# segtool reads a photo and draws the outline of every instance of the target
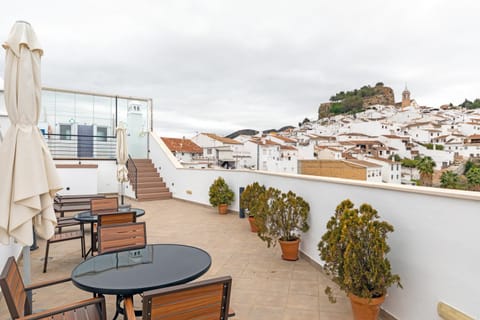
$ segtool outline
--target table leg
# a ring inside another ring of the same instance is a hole
[[[94,230],[94,222],[91,222],[90,226],[91,240],[91,244],[90,249],[86,252],[85,257],[84,259],[86,260],[90,252],[93,257],[93,252],[95,247],[95,243]]]
[[[133,297],[131,296],[128,296],[124,297],[124,310],[125,314],[124,315],[127,320],[132,320],[136,318],[136,315],[133,304]]]

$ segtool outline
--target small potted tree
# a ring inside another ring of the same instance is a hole
[[[217,207],[220,214],[226,214],[228,211],[228,207],[234,200],[234,193],[222,177],[217,177],[211,185],[209,189],[209,201],[212,206]]]
[[[264,185],[260,185],[258,182],[254,182],[254,183],[247,185],[241,195],[240,200],[240,204],[242,208],[246,211],[250,225],[251,232],[258,232],[258,227],[257,229],[255,218],[258,212],[265,211],[267,206],[266,195],[266,188]]]
[[[283,259],[293,261],[298,260],[298,251],[301,233],[307,232],[309,229],[308,219],[310,208],[308,203],[302,198],[291,191],[287,193],[283,193],[279,190],[274,188],[270,188],[264,193],[266,204],[266,210],[257,212],[256,221],[258,228],[258,236],[267,243],[267,247],[275,246],[277,242],[280,243]]]
[[[376,210],[368,204],[362,204],[359,209],[355,208],[353,203],[348,199],[341,202],[337,207],[335,213],[327,223],[327,230],[318,245],[321,259],[325,262],[324,268],[327,274],[332,276],[335,283],[339,285],[340,289],[347,293],[351,301],[353,313],[356,320],[364,320],[377,319],[381,303],[383,303],[388,288],[394,284],[401,287],[400,278],[397,274],[392,274],[390,263],[386,256],[390,249],[386,242],[388,233],[394,231],[393,226],[384,221],[380,221]],[[331,287],[327,287],[325,291],[331,302],[336,302]]]

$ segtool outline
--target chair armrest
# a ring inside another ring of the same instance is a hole
[[[125,315],[127,320],[134,320],[136,319],[135,314],[135,312],[133,304],[133,297],[129,296],[130,297],[125,297],[124,302],[124,307]]]
[[[47,319],[52,316],[57,315],[80,308],[91,305],[98,304],[101,313],[105,313],[105,300],[103,296],[96,298],[92,298],[76,302],[59,307],[54,308],[30,315],[18,318],[16,320],[26,320]]]
[[[40,288],[58,284],[66,282],[71,281],[71,277],[66,277],[68,278],[63,278],[52,280],[43,281],[28,285],[25,286],[25,290],[29,291]]]

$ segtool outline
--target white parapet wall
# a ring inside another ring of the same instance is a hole
[[[104,194],[117,193],[119,190],[119,184],[116,178],[116,172],[117,166],[115,161],[107,160],[56,160],[55,162],[64,189],[59,192],[61,194]]]
[[[316,248],[325,230],[325,225],[339,203],[348,198],[357,205],[368,203],[378,210],[380,216],[392,224],[395,228],[388,241],[391,248],[389,256],[393,271],[401,276],[403,290],[395,287],[390,288],[383,309],[396,318],[409,320],[422,319],[438,319],[437,304],[442,301],[469,315],[480,319],[480,306],[478,298],[480,294],[480,274],[477,269],[480,264],[480,238],[478,230],[480,223],[480,193],[473,192],[367,182],[351,180],[291,174],[281,174],[257,171],[234,170],[194,169],[183,168],[156,135],[152,134],[150,141],[150,156],[175,198],[182,199],[208,205],[208,188],[216,177],[222,176],[236,193],[236,199],[230,208],[238,211],[239,201],[239,188],[256,181],[286,191],[291,190],[309,202],[311,208],[310,229],[302,238],[301,247],[302,252],[318,264],[323,265]]]

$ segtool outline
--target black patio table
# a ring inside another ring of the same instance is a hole
[[[98,215],[93,214],[92,216],[92,210],[88,210],[86,211],[82,211],[75,214],[73,218],[78,221],[80,221],[86,223],[90,223],[91,237],[91,245],[90,249],[86,252],[85,258],[88,257],[89,253],[93,254],[94,249],[95,245],[95,239],[93,235],[94,224],[98,222]],[[144,215],[145,213],[146,212],[142,209],[138,208],[117,208],[119,209],[118,210],[114,212],[120,212],[135,211],[136,215],[137,218]]]
[[[211,265],[211,256],[205,251],[196,247],[177,244],[149,244],[144,248],[110,253],[92,257],[82,262],[73,269],[71,276],[73,284],[83,290],[99,294],[106,294],[117,295],[117,312],[121,309],[119,304],[121,299],[131,299],[133,295],[142,293],[146,291],[186,283],[198,278],[207,272]]]

